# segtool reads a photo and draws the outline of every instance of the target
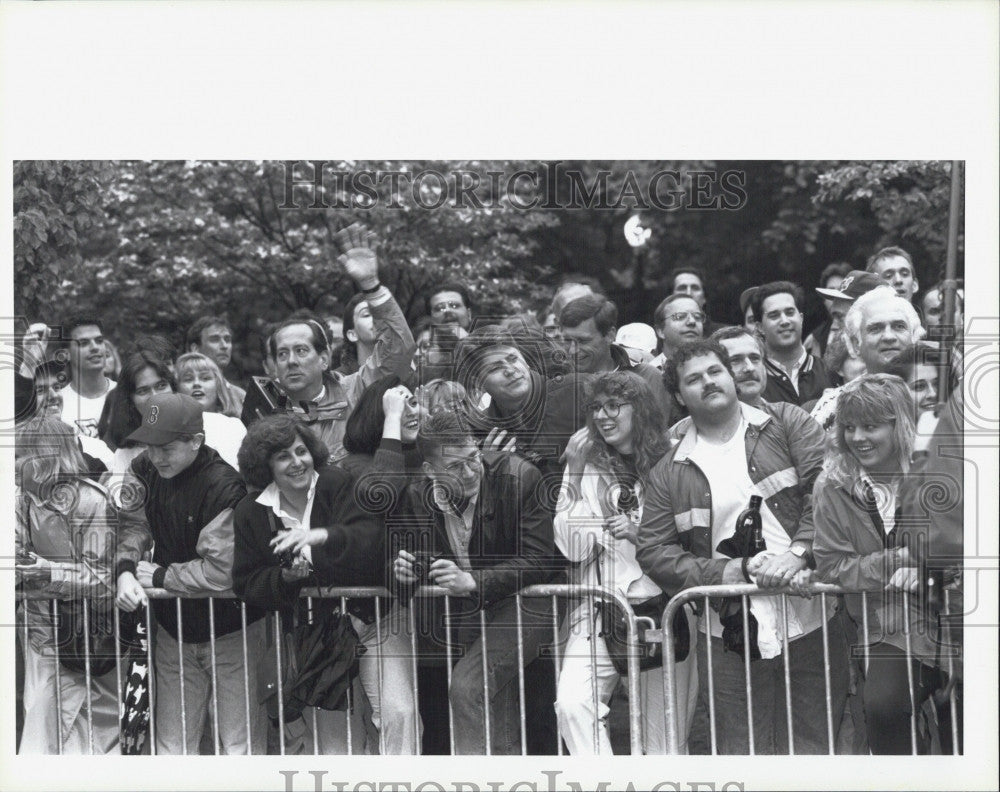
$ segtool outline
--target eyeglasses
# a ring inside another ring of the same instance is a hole
[[[622,407],[631,404],[628,402],[609,401],[604,403],[593,402],[586,407],[595,416],[603,409],[607,417],[612,418],[616,418],[620,413]]]
[[[461,302],[453,301],[447,302],[439,303],[431,307],[431,313],[436,314],[444,313],[447,310],[458,310],[464,308],[464,306]]]
[[[450,474],[458,475],[463,471],[475,472],[479,467],[481,460],[481,452],[477,449],[472,454],[465,458],[454,461],[442,466],[443,470]]]
[[[686,321],[689,317],[693,318],[696,323],[704,323],[707,317],[704,313],[697,311],[689,311],[687,312],[678,312],[667,315],[669,319],[675,322],[681,322]]]

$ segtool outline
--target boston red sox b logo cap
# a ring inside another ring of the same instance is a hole
[[[184,435],[204,433],[203,410],[199,402],[185,394],[168,393],[151,396],[142,413],[143,419],[140,427],[128,436],[128,439],[149,445],[164,445]]]

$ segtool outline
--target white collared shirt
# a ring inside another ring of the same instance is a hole
[[[467,571],[472,570],[468,552],[475,511],[479,495],[478,491],[470,500],[464,512],[459,515],[452,504],[445,496],[441,488],[435,485],[432,489],[434,501],[443,513],[447,535],[457,558],[459,567]]]
[[[269,508],[281,521],[286,530],[295,530],[306,531],[310,530],[311,516],[319,474],[314,470],[312,475],[306,503],[301,520],[283,509],[281,505],[281,493],[276,483],[272,481],[261,493],[257,498],[256,502]],[[311,547],[307,544],[302,551],[302,555],[311,565]]]
[[[799,359],[793,364],[791,368],[787,368],[776,359],[770,357],[770,362],[777,368],[784,372],[789,378],[796,393],[799,393],[799,378],[803,367],[808,359],[809,354],[803,346],[802,354]]]

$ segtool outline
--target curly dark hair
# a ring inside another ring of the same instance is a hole
[[[725,349],[718,341],[710,339],[697,339],[681,345],[678,349],[666,362],[663,369],[663,377],[664,385],[675,401],[679,390],[679,379],[678,368],[690,359],[711,354],[716,356],[726,369],[733,376],[729,355]]]
[[[238,452],[238,462],[244,478],[251,487],[264,490],[273,480],[269,463],[271,458],[275,453],[292,445],[296,438],[300,438],[312,456],[314,467],[318,469],[327,463],[329,455],[326,445],[309,427],[288,413],[266,416],[250,425]]]
[[[616,397],[632,405],[632,431],[635,467],[640,479],[644,479],[650,470],[669,448],[667,420],[656,399],[650,385],[640,375],[627,371],[613,371],[596,375],[586,386],[586,398],[588,404],[601,397]],[[616,474],[625,470],[620,452],[605,442],[595,424],[593,411],[587,409],[586,424],[592,443],[587,454],[587,462]]]

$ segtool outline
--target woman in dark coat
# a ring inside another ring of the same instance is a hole
[[[310,429],[288,414],[265,417],[251,426],[239,452],[240,467],[252,491],[235,509],[234,591],[250,604],[283,611],[286,617],[297,609],[300,622],[309,618],[305,600],[298,595],[304,586],[384,586],[385,578],[384,533],[379,524],[354,498],[352,476],[344,469],[326,466],[328,450]],[[379,730],[380,753],[411,754],[418,743],[408,636],[381,611],[381,632],[376,621],[374,599],[351,600],[347,610],[366,652],[361,656],[359,677],[371,706],[373,725]],[[320,753],[343,753],[343,715],[316,709],[317,741]],[[314,720],[308,710],[304,721],[287,725],[305,734]],[[334,607],[338,600],[314,601],[314,609]]]

